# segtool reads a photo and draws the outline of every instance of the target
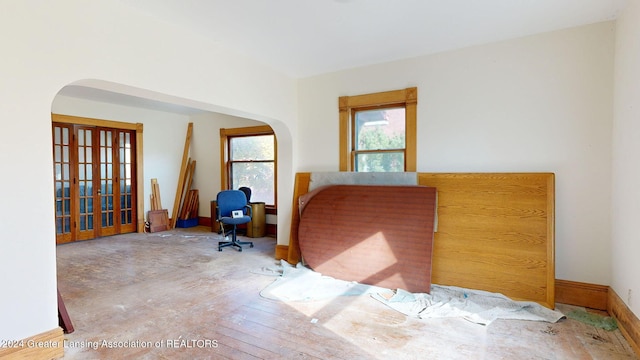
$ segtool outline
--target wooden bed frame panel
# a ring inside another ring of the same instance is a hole
[[[555,207],[554,188],[555,178],[553,173],[418,173],[418,184],[436,187],[438,192],[437,217],[437,231],[434,237],[432,272],[432,283],[436,284],[462,287],[501,293],[514,299],[534,301],[550,308],[555,308]],[[299,219],[298,210],[298,197],[308,192],[311,173],[297,173],[295,182],[290,242],[287,262],[297,264],[301,258],[297,239]]]
[[[432,282],[436,284],[449,285],[502,293],[514,299],[535,301],[550,308],[555,308],[554,215],[554,173],[419,173],[418,184],[436,187],[438,191],[438,228],[434,238],[434,246]]]

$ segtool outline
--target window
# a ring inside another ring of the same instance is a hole
[[[340,127],[340,171],[375,172],[391,172],[416,171],[416,122],[417,88],[410,88],[401,90],[353,96],[339,97]]]
[[[393,108],[370,110],[353,110],[351,120],[352,135],[351,148],[353,155],[353,169],[358,172],[402,172],[405,168],[405,146],[406,142],[405,111],[405,107],[391,107]]]
[[[228,129],[221,129],[221,149],[223,169],[222,174],[222,187],[228,189],[237,189],[244,186],[251,188],[252,192],[251,197],[251,202],[265,202],[265,205],[276,206],[276,140],[272,129],[268,126],[255,127]]]

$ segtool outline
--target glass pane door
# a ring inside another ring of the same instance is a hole
[[[57,244],[137,231],[135,161],[135,131],[68,124],[54,123],[52,127],[54,168],[56,241]]]
[[[73,240],[72,227],[72,197],[71,168],[72,132],[72,126],[68,125],[55,125],[52,130],[53,141],[54,173],[55,199],[55,213],[56,243],[65,243]]]
[[[94,175],[94,145],[93,137],[95,133],[94,129],[90,127],[78,127],[76,136],[77,140],[77,164],[76,168],[77,172],[77,194],[78,203],[76,220],[78,229],[77,240],[92,239],[96,237],[94,206],[95,200],[95,193]]]
[[[119,173],[118,172],[120,199],[119,203],[120,211],[120,219],[121,233],[126,232],[131,232],[136,230],[135,218],[135,207],[136,201],[134,189],[135,188],[134,167],[133,138],[132,132],[128,131],[118,131],[118,151]]]
[[[99,186],[99,198],[101,208],[100,217],[100,236],[116,234],[114,214],[115,210],[114,200],[115,196],[114,191],[115,176],[114,171],[114,130],[101,129],[99,132],[99,159],[100,165]]]

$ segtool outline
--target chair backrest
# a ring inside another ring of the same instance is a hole
[[[243,191],[244,192],[248,203],[251,201],[251,196],[252,192],[251,188],[247,187],[241,187],[237,190]]]
[[[233,210],[243,210],[247,204],[247,200],[245,195],[243,191],[237,190],[223,190],[217,194],[216,204],[218,208],[219,217],[230,217]]]

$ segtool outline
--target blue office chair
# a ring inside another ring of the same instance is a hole
[[[248,204],[246,196],[244,192],[239,190],[225,190],[218,193],[216,201],[217,207],[217,220],[220,225],[221,231],[224,237],[231,236],[231,241],[219,241],[218,251],[222,251],[222,248],[230,246],[235,247],[242,252],[242,245],[250,245],[251,249],[253,246],[253,242],[243,242],[237,240],[237,225],[242,224],[249,223],[252,218],[251,208]],[[225,225],[230,226],[229,230],[225,230]],[[234,212],[238,213],[234,217]]]

